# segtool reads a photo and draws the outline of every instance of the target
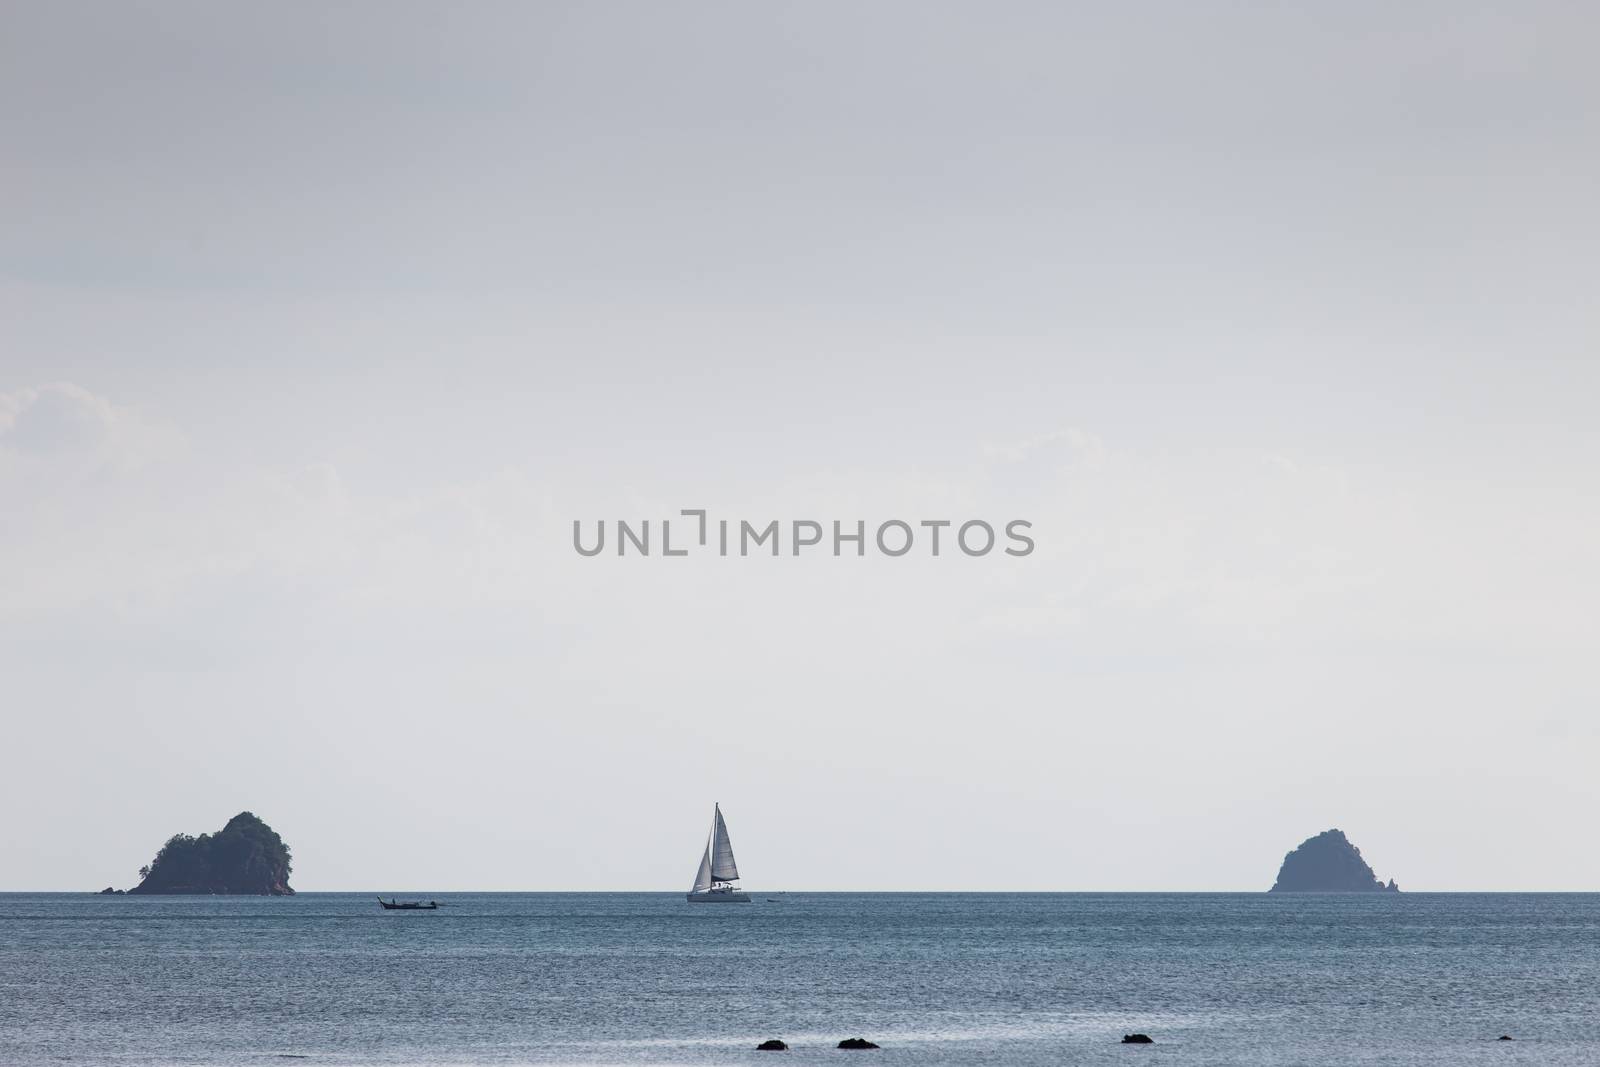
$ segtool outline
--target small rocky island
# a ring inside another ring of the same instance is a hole
[[[141,883],[127,892],[134,894],[178,894],[293,895],[288,879],[291,869],[291,853],[279,835],[248,810],[233,817],[220,831],[195,837],[179,833],[168,840],[149,866],[140,869]]]
[[[1362,858],[1360,852],[1339,829],[1330,829],[1306,840],[1285,857],[1271,892],[1398,892],[1398,886],[1392,879],[1386,884],[1378,879],[1372,869]]]

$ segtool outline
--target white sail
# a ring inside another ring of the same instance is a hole
[[[720,811],[716,806],[710,831],[693,887],[687,895],[688,903],[749,903],[750,896],[731,884],[739,875],[726,825]]]
[[[711,844],[709,849],[710,877],[716,881],[732,881],[740,878],[725,822],[718,806],[714,810],[714,819]]]
[[[699,866],[691,892],[704,892],[712,886],[712,862],[711,843],[708,839],[707,847]]]

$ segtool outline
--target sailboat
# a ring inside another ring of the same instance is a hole
[[[718,805],[714,805],[714,817],[706,848],[698,869],[692,889],[685,897],[691,903],[749,902],[750,896],[732,884],[739,876],[726,825]]]

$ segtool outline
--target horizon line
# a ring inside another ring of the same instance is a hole
[[[1542,894],[1600,894],[1600,888],[1578,889],[1402,889],[1397,893],[1370,893],[1363,891],[1273,891],[1269,889],[785,889],[746,889],[746,893],[761,895],[951,895],[1017,896],[1032,895],[1254,895],[1289,896],[1409,896],[1463,894],[1489,895]],[[129,893],[104,894],[103,890],[65,889],[0,889],[0,896],[19,895],[126,896],[184,898],[231,897],[243,898],[315,895],[393,895],[397,894],[522,895],[682,895],[683,889],[511,889],[501,888],[447,889],[387,888],[380,889],[294,889],[291,894],[209,893]]]

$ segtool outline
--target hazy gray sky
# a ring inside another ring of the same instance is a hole
[[[1600,442],[1597,438],[1600,110],[1596,11],[1583,4],[119,4],[10,4],[0,16],[0,838],[0,889],[124,886],[170,832],[212,830],[249,807],[286,836],[301,889],[686,889],[719,799],[750,886],[795,889],[1266,889],[1287,849],[1328,826],[1345,828],[1382,875],[1413,889],[1597,889]],[[1029,558],[580,559],[569,546],[572,519],[658,518],[692,506],[734,519],[1029,518],[1039,547]]]

